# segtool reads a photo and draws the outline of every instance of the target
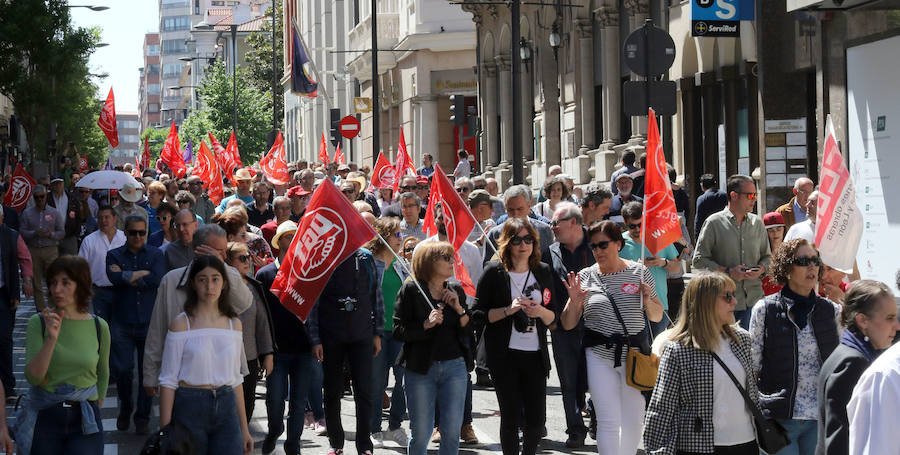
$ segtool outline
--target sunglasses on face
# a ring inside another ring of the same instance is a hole
[[[551,226],[552,227],[556,227],[563,222],[568,220],[572,218],[573,217],[564,217],[566,218],[561,218],[557,220],[552,220],[550,224]]]
[[[521,245],[524,241],[528,245],[533,245],[535,239],[532,235],[520,236],[516,235],[511,238],[509,242],[512,245],[516,246]]]
[[[796,257],[792,259],[792,264],[800,267],[804,267],[811,266],[820,267],[822,264],[820,257],[816,256],[807,257],[802,256]]]
[[[468,188],[456,188],[456,191],[459,193],[464,193],[469,191]]]
[[[142,237],[146,235],[146,232],[143,230],[128,230],[127,229],[126,234],[130,236],[140,236]]]
[[[642,225],[642,223],[639,223],[635,224],[628,224],[626,225],[630,231],[631,230],[640,229]]]
[[[416,189],[418,187],[416,186],[401,186],[400,189],[406,191],[412,191]]]
[[[198,186],[202,185],[202,182],[190,182],[189,185],[192,186],[196,186],[194,185]]]
[[[417,188],[419,190],[424,190],[429,189],[429,186],[427,185],[417,185],[416,189]]]
[[[592,243],[589,245],[592,250],[599,249],[600,249],[604,250],[608,248],[611,242],[612,241],[601,241],[596,243]]]
[[[398,232],[393,233],[393,236],[399,239],[402,239],[402,233],[400,231],[396,231]]]
[[[748,200],[755,200],[757,197],[757,193],[755,193],[739,192],[738,194],[744,195],[746,196]]]
[[[411,253],[414,251],[415,247],[416,246],[410,246],[403,249],[404,253]]]
[[[244,263],[250,263],[251,257],[248,253],[247,255],[241,255],[236,257],[237,260]]]
[[[734,291],[729,291],[724,293],[723,298],[724,299],[729,302],[733,300],[736,300],[736,295]]]

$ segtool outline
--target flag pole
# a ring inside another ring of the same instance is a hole
[[[418,280],[414,276],[409,268],[405,263],[405,260],[398,255],[388,243],[380,234],[376,233],[376,235],[398,261],[400,264],[407,272],[410,276],[418,289],[429,305],[433,309],[438,309],[436,305],[431,301],[427,294],[421,286]]]

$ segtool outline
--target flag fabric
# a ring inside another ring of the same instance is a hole
[[[270,182],[275,185],[286,185],[290,180],[285,154],[285,150],[282,133],[279,131],[271,149],[260,161],[260,168]]]
[[[82,173],[86,172],[89,168],[89,164],[88,159],[86,155],[80,155],[79,158],[79,169]]]
[[[828,114],[826,121],[826,135],[820,178],[819,193],[815,226],[815,243],[819,250],[823,263],[848,274],[852,273],[862,235],[863,217],[856,203],[856,195],[854,185],[837,143],[831,116]]]
[[[139,166],[142,169],[146,169],[150,167],[151,155],[149,147],[149,136],[144,139],[144,148],[143,152]]]
[[[311,65],[311,61],[305,48],[302,42],[301,36],[297,27],[292,21],[291,27],[292,31],[291,44],[292,42],[291,63],[291,90],[297,94],[313,98],[317,97],[317,91],[318,83],[314,81],[307,69],[307,64]]]
[[[382,152],[379,152],[375,167],[373,171],[371,182],[372,187],[380,189],[391,188],[393,187],[395,173],[395,169],[383,154]]]
[[[336,268],[347,258],[377,234],[333,184],[327,181],[318,186],[312,196],[294,237],[272,285],[271,290],[285,307],[301,320],[305,322],[322,290]]]
[[[28,173],[23,167],[20,161],[16,167],[12,175],[9,187],[4,197],[3,204],[20,212],[24,209],[31,198],[33,188],[37,183]]]
[[[208,188],[207,193],[213,203],[218,205],[224,196],[224,191],[222,179],[218,164],[211,150],[201,140],[197,155],[197,174],[201,179],[203,183],[203,187]]]
[[[112,165],[109,157],[107,157],[104,167],[104,170],[114,170],[114,166]]]
[[[323,132],[321,135],[320,146],[318,156],[319,160],[326,166],[330,163],[330,158],[328,152],[327,145]]]
[[[340,144],[338,144],[336,148],[334,162],[337,163],[342,164],[346,164],[346,159],[341,148]]]
[[[399,187],[400,181],[407,173],[407,171],[411,171],[414,176],[416,174],[416,170],[410,157],[407,150],[403,129],[401,125],[397,157],[395,164],[395,177],[392,190],[396,193]]]
[[[174,120],[171,125],[170,130],[160,155],[159,159],[169,167],[175,175],[172,177],[183,178],[186,174],[186,166],[183,159],[180,142]]]
[[[225,149],[214,136],[210,131],[208,135],[212,149],[213,154],[219,168],[233,183],[233,174],[226,164],[226,155],[228,155]]]
[[[649,122],[647,140],[647,168],[645,174],[643,212],[643,221],[641,231],[641,239],[645,247],[654,255],[677,240],[682,236],[680,224],[676,208],[661,141],[654,111],[650,109],[648,115]]]
[[[136,156],[135,157],[135,163],[134,170],[140,171],[141,170],[141,166],[140,157]]]
[[[193,157],[193,150],[192,139],[189,139],[189,141],[187,145],[184,150],[183,157],[183,161],[186,163],[192,163]]]
[[[237,145],[235,132],[232,131],[228,142],[226,146],[225,155],[223,156],[224,162],[220,162],[220,168],[224,163],[224,169],[233,185],[234,182],[233,173],[236,168],[240,167],[240,156]]]
[[[97,123],[107,138],[109,143],[112,148],[117,148],[119,144],[114,99],[113,89],[111,87],[108,96],[104,103]]]

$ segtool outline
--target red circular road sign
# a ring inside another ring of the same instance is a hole
[[[359,134],[361,127],[360,122],[355,116],[349,115],[344,117],[340,120],[339,125],[340,134],[347,139],[351,139],[355,137]]]

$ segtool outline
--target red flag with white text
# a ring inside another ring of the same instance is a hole
[[[395,169],[383,154],[382,152],[379,152],[375,167],[372,174],[371,185],[375,188],[381,189],[392,188],[393,186],[395,174]]]
[[[271,149],[259,162],[262,171],[270,182],[275,185],[286,185],[290,180],[285,154],[285,150],[282,133],[279,131]]]
[[[285,307],[300,319],[305,322],[322,290],[336,268],[359,248],[374,237],[376,233],[331,181],[324,181],[314,192],[272,285],[271,290]]]
[[[20,212],[24,209],[31,198],[33,188],[37,183],[28,173],[23,167],[20,161],[16,167],[11,177],[9,187],[4,197],[3,204]]]
[[[326,166],[330,163],[330,158],[328,153],[327,144],[323,133],[322,133],[320,142],[320,146],[318,156],[319,160]]]
[[[400,180],[406,175],[408,171],[411,171],[412,175],[416,175],[416,170],[408,153],[402,126],[401,125],[397,156],[395,164],[395,179],[392,188],[395,194],[399,188]]]
[[[240,162],[240,157],[236,140],[236,136],[234,131],[232,131],[225,149],[224,155],[220,157],[218,156],[220,168],[224,170],[226,175],[231,183],[235,185],[233,174],[235,169],[240,167],[239,160]]]
[[[641,233],[641,238],[644,245],[654,256],[663,249],[677,240],[682,236],[680,225],[667,168],[654,110],[649,109],[649,123],[646,150],[647,150],[647,168],[645,174],[643,210],[643,219]]]
[[[173,120],[169,133],[165,142],[159,159],[169,167],[175,175],[174,177],[183,178],[186,174],[187,169],[183,157],[180,145],[180,140],[178,136],[177,128]]]
[[[203,186],[207,188],[207,193],[210,199],[217,206],[224,197],[224,188],[220,170],[212,151],[206,145],[202,140],[197,155],[197,174],[203,182]]]
[[[113,90],[111,86],[107,99],[104,103],[97,123],[107,138],[112,148],[117,148],[119,144]]]

